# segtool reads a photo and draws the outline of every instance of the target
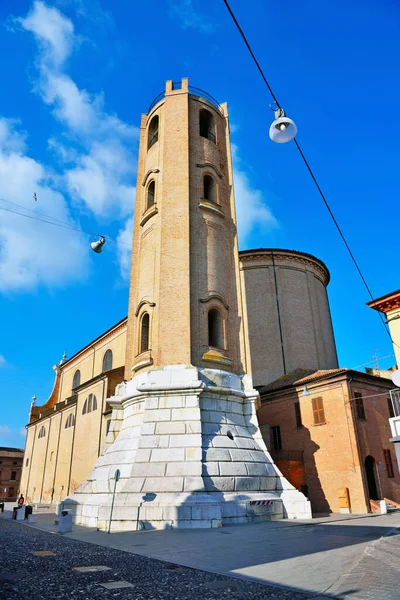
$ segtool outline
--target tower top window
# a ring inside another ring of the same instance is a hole
[[[214,117],[211,112],[205,109],[201,109],[199,115],[199,124],[200,136],[206,138],[215,143],[216,142],[215,121]]]
[[[203,195],[204,199],[205,199],[212,202],[217,202],[217,193],[215,181],[211,175],[205,174],[203,180]]]
[[[147,191],[146,210],[152,207],[155,203],[155,182],[153,179],[148,186]]]
[[[141,353],[149,350],[149,336],[150,322],[150,318],[148,313],[144,313],[144,314],[141,320],[140,343],[140,351]]]
[[[152,119],[149,125],[148,132],[148,149],[150,149],[157,141],[158,143],[159,127],[159,119],[158,115],[155,115]]]
[[[220,348],[224,348],[223,322],[221,314],[218,309],[212,308],[208,313],[208,328],[209,346]]]

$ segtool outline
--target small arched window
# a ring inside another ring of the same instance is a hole
[[[112,370],[112,365],[113,355],[111,349],[108,349],[105,353],[103,357],[102,370],[102,372],[104,372]]]
[[[208,313],[208,330],[209,346],[220,348],[224,348],[223,323],[221,313],[216,309],[211,309]]]
[[[212,176],[205,174],[203,180],[203,198],[209,201],[216,203],[217,201],[217,195],[216,184]]]
[[[155,203],[155,182],[153,179],[148,186],[147,189],[146,206],[146,210],[152,207]]]
[[[141,321],[140,336],[140,351],[141,353],[146,351],[149,350],[149,323],[150,319],[148,313],[145,313],[142,317]]]
[[[80,385],[81,378],[81,374],[79,369],[75,371],[73,379],[72,388],[73,389],[74,389]]]
[[[66,421],[65,428],[66,429],[74,426],[75,424],[75,418],[73,414],[71,413],[68,417]]]
[[[152,119],[149,125],[148,132],[148,149],[149,149],[158,141],[159,125],[159,118],[156,114]]]
[[[199,115],[199,124],[200,136],[206,138],[215,143],[216,139],[215,128],[215,122],[214,117],[211,112],[205,109],[201,109]]]
[[[97,400],[95,395],[91,394],[89,394],[88,398],[85,400],[82,411],[82,414],[86,414],[91,412],[97,410]]]
[[[44,426],[42,426],[39,431],[38,437],[39,439],[45,437],[46,435],[46,430]]]

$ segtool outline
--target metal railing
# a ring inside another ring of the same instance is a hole
[[[205,91],[199,88],[193,86],[189,86],[188,90],[190,94],[206,99],[210,103],[219,110],[220,104],[215,98]],[[154,98],[148,109],[148,113],[153,109],[156,104],[162,100],[165,96],[165,91],[163,91]],[[176,90],[181,89],[181,82],[173,82],[173,89]]]
[[[400,389],[394,389],[389,391],[392,404],[394,416],[396,417],[400,416]]]

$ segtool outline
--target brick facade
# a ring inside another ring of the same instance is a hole
[[[338,489],[348,487],[352,512],[363,513],[370,511],[369,500],[374,495],[369,488],[366,461],[370,455],[374,461],[374,472],[378,497],[400,501],[400,479],[393,445],[390,441],[388,393],[393,386],[389,380],[350,370],[337,370],[321,372],[299,371],[277,380],[260,390],[262,405],[258,412],[259,423],[268,448],[278,466],[293,485],[306,492],[311,502],[313,511],[318,513],[339,512]],[[275,450],[271,432],[272,427],[279,427],[282,448]],[[393,465],[394,477],[390,476],[385,462],[388,452]],[[303,395],[305,384],[310,395]],[[296,415],[300,409],[301,425]]]

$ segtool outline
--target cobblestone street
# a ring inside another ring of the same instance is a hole
[[[214,600],[219,598],[269,600],[304,600],[310,596],[239,579],[226,577],[125,552],[69,539],[65,537],[45,532],[2,518],[0,522],[0,599],[5,600],[36,600],[75,599],[90,600],[118,598],[124,599],[149,600],[169,599],[174,600],[195,599]],[[107,567],[107,570],[77,571],[75,567]],[[42,555],[32,554],[45,551]]]

